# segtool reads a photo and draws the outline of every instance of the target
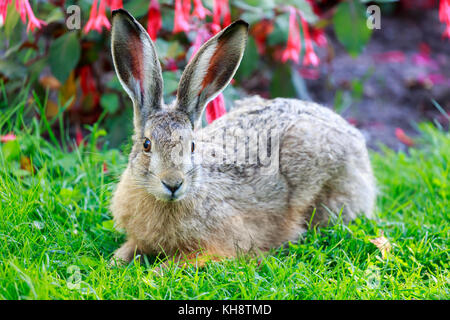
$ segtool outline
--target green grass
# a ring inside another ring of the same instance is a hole
[[[119,150],[109,150],[107,142],[100,150],[95,146],[105,133],[97,125],[91,128],[91,135],[86,137],[86,146],[75,147],[74,143],[51,133],[50,124],[43,119],[30,118],[22,104],[16,107],[0,108],[0,133],[16,132],[18,140],[1,144],[0,161],[0,298],[5,299],[449,299],[449,255],[450,135],[427,124],[421,124],[422,137],[418,149],[411,149],[409,155],[385,149],[380,154],[372,153],[372,160],[379,187],[377,220],[358,219],[347,226],[338,222],[326,228],[309,230],[299,242],[284,249],[274,250],[260,261],[256,258],[243,257],[218,263],[212,262],[199,271],[192,266],[182,270],[171,264],[162,277],[150,271],[160,262],[133,263],[123,268],[108,268],[108,261],[112,253],[124,241],[124,235],[113,229],[108,203],[117,180],[126,163],[126,156]],[[369,240],[379,235],[382,230],[394,246],[387,259],[383,260],[379,251]],[[20,167],[20,159],[24,157],[30,158],[36,170],[32,173]],[[63,122],[60,115],[57,120],[63,129]],[[34,107],[41,112],[39,100]],[[101,170],[105,162],[109,172]],[[62,147],[55,145],[62,140]]]

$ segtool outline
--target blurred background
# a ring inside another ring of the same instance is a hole
[[[123,7],[139,20],[155,42],[163,70],[165,103],[170,103],[174,98],[182,71],[191,57],[205,41],[233,21],[240,18],[250,23],[250,36],[242,63],[231,85],[218,97],[207,106],[203,122],[207,125],[231,109],[235,99],[254,94],[267,98],[292,97],[321,103],[341,114],[365,134],[369,147],[378,150],[380,143],[401,151],[415,144],[411,138],[416,134],[416,123],[432,120],[436,126],[448,128],[450,104],[450,0],[346,1],[278,0],[105,0],[83,1],[0,0],[0,113],[10,112],[13,105],[25,111],[19,114],[26,121],[45,116],[54,133],[80,143],[93,124],[101,123],[103,140],[113,147],[119,146],[129,139],[132,129],[132,105],[115,76],[110,53],[110,32],[111,10]]]

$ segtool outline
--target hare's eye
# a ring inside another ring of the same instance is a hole
[[[193,153],[195,150],[195,144],[193,141],[191,147],[191,152]]]
[[[151,148],[151,141],[147,138],[146,138],[143,144],[144,151],[146,152],[150,152]]]

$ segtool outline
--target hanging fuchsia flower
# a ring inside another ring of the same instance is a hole
[[[214,33],[218,33],[221,29],[231,24],[231,16],[230,11],[229,4],[228,0],[214,0],[213,5],[213,20],[212,29]],[[223,23],[221,23],[222,19],[223,17]]]
[[[255,41],[259,54],[263,55],[265,53],[266,47],[266,41],[269,34],[272,33],[273,29],[274,29],[274,25],[272,21],[268,19],[264,19],[254,24],[250,31]]]
[[[11,0],[0,0],[0,24],[3,24],[5,22],[7,13],[7,8]]]
[[[94,1],[91,7],[89,19],[87,23],[83,29],[83,31],[85,34],[89,33],[90,30],[96,30],[95,27],[97,26],[95,25],[97,14],[97,0],[94,0]],[[99,32],[102,30],[97,30]]]
[[[223,19],[223,23],[222,28],[224,28],[231,24],[231,14],[230,10],[229,1],[227,0],[221,0],[222,8]]]
[[[326,47],[327,45],[327,39],[323,30],[324,29],[314,29],[312,33],[311,37],[316,44],[320,47]]]
[[[89,33],[91,30],[95,30],[99,33],[101,33],[103,27],[104,27],[109,30],[111,26],[109,21],[106,16],[105,0],[100,0],[100,4],[97,13],[97,5],[98,1],[94,0],[94,1],[91,8],[90,15],[89,19],[83,30],[85,34]]]
[[[211,12],[203,6],[202,1],[200,0],[194,0],[194,7],[193,16],[195,16],[202,20],[208,15],[211,15]]]
[[[116,10],[120,8],[123,8],[123,1],[121,0],[108,0],[107,3],[111,10],[111,11]]]
[[[95,22],[97,30],[101,30],[103,26],[104,27],[109,30],[111,27],[111,25],[107,17],[106,16],[106,9],[105,4],[106,0],[100,0],[100,6],[99,4],[98,14]]]
[[[299,57],[301,49],[301,42],[299,28],[297,21],[295,8],[289,7],[290,14],[289,19],[289,33],[288,37],[287,46],[283,52],[281,58],[282,62],[286,62],[287,60],[291,60],[295,62],[295,63],[299,63]]]
[[[190,17],[191,5],[191,0],[183,0],[182,3],[184,17],[186,21],[188,21]]]
[[[40,29],[42,26],[48,24],[44,21],[36,18],[29,2],[29,0],[16,0],[16,10],[19,12],[22,22],[25,23],[28,16],[27,33],[30,29],[32,31],[36,28]],[[7,4],[6,3],[5,11],[7,6]],[[5,12],[5,18],[6,16],[6,10]],[[10,1],[6,1],[7,3]]]
[[[158,0],[151,0],[148,12],[148,17],[147,30],[152,40],[156,41],[157,34],[161,28],[162,26],[162,18],[159,4]]]
[[[312,41],[310,36],[309,33],[308,27],[306,22],[301,15],[301,12],[299,11],[300,20],[301,20],[305,44],[305,53],[303,63],[303,65],[311,65],[316,66],[318,65],[320,61],[318,57],[314,51]]]
[[[189,30],[189,24],[185,18],[185,14],[183,9],[182,0],[175,0],[175,11],[174,24],[174,28],[173,33],[186,32],[190,31]]]
[[[450,40],[450,0],[440,0],[439,13],[439,20],[444,23],[446,24],[446,28],[443,34],[443,36],[449,38]]]
[[[192,53],[189,61],[191,60],[202,45],[204,43],[209,39],[212,35],[208,29],[209,28],[199,28],[197,31],[197,35],[192,45],[190,51],[191,49]]]
[[[208,124],[212,123],[213,121],[222,116],[226,113],[225,102],[223,94],[221,93],[213,100],[209,103],[208,104],[206,108],[206,113],[205,113]]]

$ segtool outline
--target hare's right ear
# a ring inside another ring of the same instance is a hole
[[[111,46],[113,61],[117,75],[123,87],[133,101],[134,109],[134,122],[136,133],[142,130],[144,122],[150,114],[162,108],[163,103],[162,98],[163,88],[163,84],[161,68],[154,45],[145,29],[124,9],[113,10],[112,17]]]
[[[189,117],[195,128],[207,103],[213,99],[228,85],[235,73],[242,59],[246,45],[248,29],[248,24],[242,20],[238,20],[207,41],[199,50],[185,69],[180,80],[177,96],[177,109],[186,113]]]

